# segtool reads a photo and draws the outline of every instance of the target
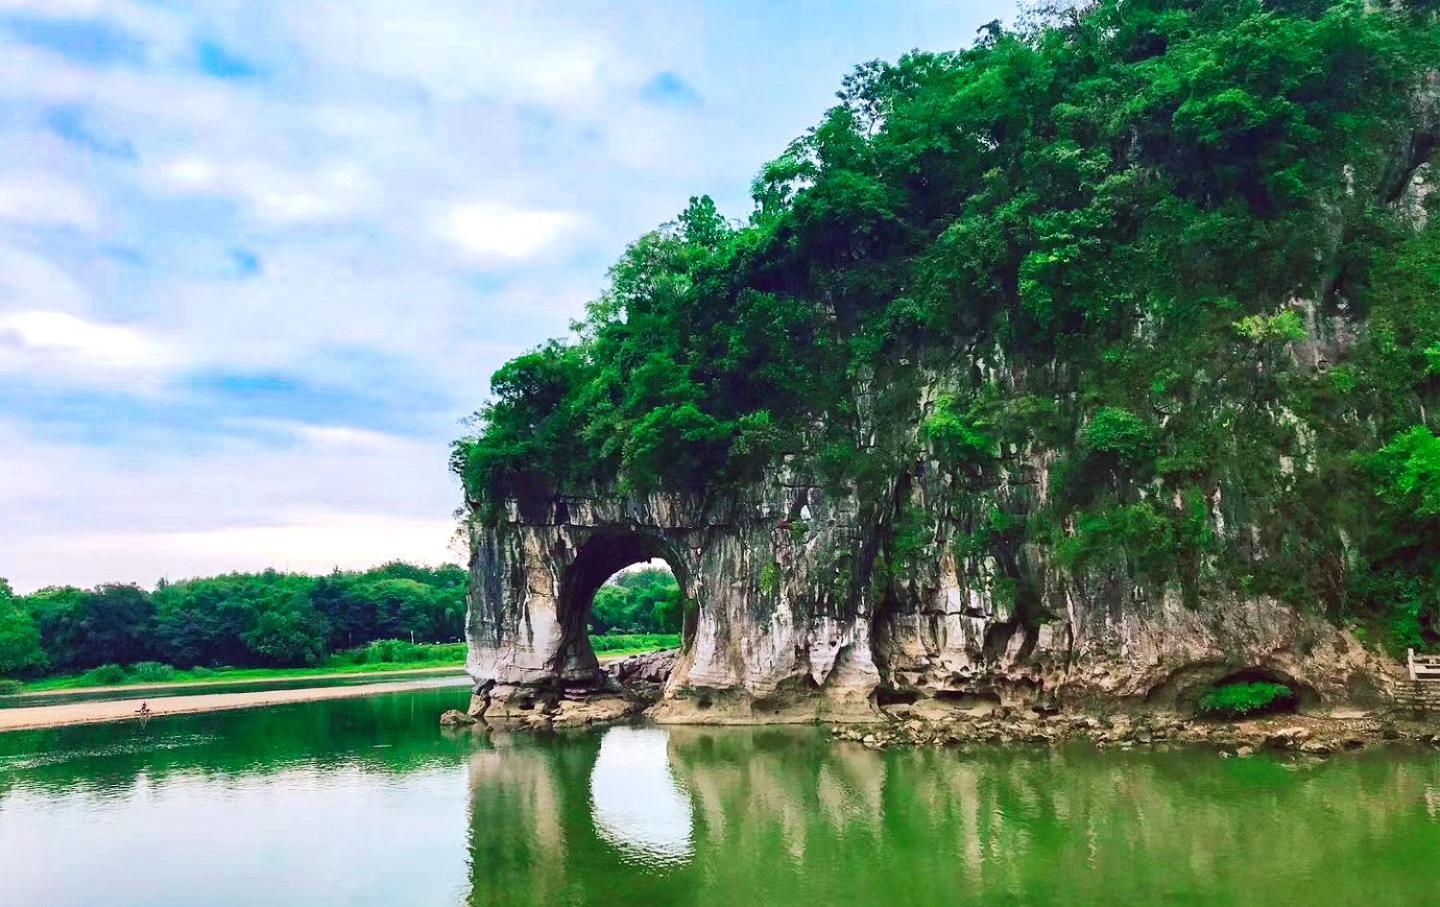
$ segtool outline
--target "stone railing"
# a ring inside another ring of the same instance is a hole
[[[1440,682],[1440,655],[1417,655],[1413,649],[1409,649],[1407,658],[1410,680],[1418,682]]]

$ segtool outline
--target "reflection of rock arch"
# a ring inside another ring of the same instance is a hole
[[[616,904],[615,881],[621,878],[633,904],[681,904],[695,888],[683,871],[694,852],[694,813],[690,798],[672,770],[667,729],[618,726],[599,734],[543,735],[497,731],[487,735],[493,747],[472,753],[468,764],[470,893],[467,903],[475,907],[497,905]]]
[[[561,902],[566,881],[553,867],[566,865],[571,830],[566,827],[567,818],[575,812],[569,801],[575,788],[574,775],[554,753],[518,735],[494,734],[494,747],[472,753],[468,765],[471,905],[516,904],[516,892],[525,892],[535,905]],[[570,757],[589,755],[582,750],[574,750]]]
[[[1434,851],[1440,827],[1416,814],[1440,786],[1440,764],[1419,757],[1381,772],[1374,760],[1333,760],[1322,765],[1285,765],[1262,759],[1224,761],[1196,753],[1099,755],[1087,749],[1023,750],[979,748],[969,752],[923,748],[881,752],[831,740],[809,728],[646,728],[651,737],[636,738],[634,728],[616,727],[601,735],[493,734],[494,752],[474,752],[470,761],[469,898],[470,907],[541,905],[816,903],[849,902],[875,893],[897,903],[1012,903],[1019,896],[1042,902],[1127,903],[1181,891],[1220,902],[1277,900],[1314,878],[1326,878],[1336,903],[1362,903],[1375,892],[1375,875],[1325,872],[1337,852],[1365,855],[1401,903],[1421,903],[1434,887],[1431,875],[1414,872],[1410,855]],[[658,863],[626,848],[644,841],[633,824],[616,827],[596,805],[627,790],[596,791],[616,778],[602,768],[604,741],[645,741],[633,783],[676,787],[689,802],[694,855],[678,863]],[[1245,857],[1277,842],[1285,859],[1256,862]],[[669,758],[659,760],[650,746],[663,739]]]
[[[627,858],[649,866],[682,864],[694,856],[694,808],[685,790],[678,784],[670,766],[667,730],[659,728],[615,727],[605,731],[591,776],[590,787],[592,815],[598,835]]]

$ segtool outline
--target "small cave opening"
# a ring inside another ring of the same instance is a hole
[[[1002,705],[1001,697],[993,691],[942,689],[936,691],[933,695],[934,699],[962,708],[998,707]]]
[[[900,690],[881,686],[875,690],[875,701],[877,706],[912,705],[919,700],[920,694],[913,690]]]

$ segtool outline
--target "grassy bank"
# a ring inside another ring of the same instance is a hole
[[[154,662],[143,662],[131,665],[104,665],[83,673],[43,678],[19,685],[13,690],[0,689],[0,694],[11,692],[47,692],[96,687],[152,685],[157,684],[195,684],[298,679],[337,674],[365,674],[404,670],[458,668],[464,665],[466,650],[465,643],[433,644],[415,644],[394,640],[384,640],[359,648],[338,653],[313,666],[282,668],[202,668],[180,669]],[[621,656],[679,646],[679,636],[671,634],[615,634],[590,638],[595,651],[603,657]]]
[[[609,634],[602,636],[591,636],[591,644],[596,654],[602,657],[621,656],[680,647],[680,636],[676,634]]]

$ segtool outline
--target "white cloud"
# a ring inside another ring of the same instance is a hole
[[[252,420],[251,424],[261,428],[272,428],[286,433],[317,448],[368,450],[378,452],[407,450],[413,445],[412,441],[382,432],[348,426],[313,424],[282,420]]]
[[[71,583],[86,585],[123,580],[151,586],[160,578],[176,579],[235,571],[259,571],[267,569],[322,574],[335,569],[365,569],[397,558],[427,565],[461,560],[460,553],[451,546],[457,525],[450,519],[408,519],[375,514],[315,514],[293,521],[250,526],[168,532],[83,533],[63,539],[44,539],[27,546],[29,556],[47,560],[77,550],[86,551],[86,564],[67,573]]]
[[[15,562],[0,566],[0,572],[19,569],[10,578],[17,592],[28,593],[45,585],[64,584],[89,586],[110,582],[134,582],[150,588],[160,579],[176,580],[196,576],[269,569],[320,574],[336,569],[364,569],[395,559],[430,565],[463,561],[463,553],[454,545],[455,523],[450,520],[421,520],[372,515],[322,514],[300,521],[242,527],[166,532],[123,532],[33,536],[20,539],[6,550]]]
[[[140,331],[126,326],[94,323],[64,312],[46,311],[25,311],[0,315],[0,354],[7,348],[56,357],[65,361],[87,366],[129,368],[154,368],[170,364],[173,358],[169,351]]]
[[[287,4],[283,7],[295,33],[306,36],[311,50],[329,65],[349,72],[361,71],[402,83],[418,85],[440,101],[455,102],[474,96],[572,107],[591,102],[606,91],[610,82],[635,77],[632,65],[612,35],[587,23],[569,6],[547,11],[537,4],[477,4],[455,0],[435,0],[422,4],[398,4],[384,0],[351,0],[342,6]]]
[[[334,162],[304,173],[261,161],[221,162],[193,156],[175,158],[157,169],[153,183],[155,189],[164,192],[239,199],[257,219],[266,224],[281,225],[334,221],[352,216],[375,200],[377,185],[362,166],[349,162]]]
[[[0,243],[0,304],[9,309],[32,308],[46,308],[82,310],[91,304],[90,294],[75,277],[46,258],[12,244]]]
[[[0,10],[8,12],[21,12],[59,17],[90,17],[105,14],[118,5],[110,0],[0,0]]]
[[[576,214],[564,211],[520,208],[498,202],[470,202],[452,207],[443,218],[440,227],[442,235],[463,252],[479,258],[496,258],[519,260],[533,257],[576,228],[581,220]]]
[[[493,4],[459,0],[348,0],[344,3],[115,0],[0,0],[0,9],[53,18],[97,17],[128,46],[119,58],[95,65],[0,28],[0,133],[7,177],[0,177],[0,356],[0,571],[23,588],[45,583],[157,578],[244,567],[358,565],[399,555],[438,560],[459,493],[445,463],[458,418],[483,403],[487,376],[508,355],[564,332],[626,242],[682,209],[689,195],[707,191],[740,216],[754,168],[815,120],[850,63],[973,32],[996,3],[915,2],[902,15],[857,3],[833,9],[824,40],[814,40],[813,16],[782,3]],[[646,103],[642,87],[664,72],[693,86],[704,102],[685,110]],[[220,79],[197,68],[197,42],[214,40],[255,75]],[[34,401],[9,389],[59,385],[66,395]],[[374,431],[372,425],[405,426],[421,439]],[[226,376],[259,377],[255,394]],[[226,400],[250,422],[228,419]]]
[[[20,467],[0,470],[0,572],[22,591],[60,583],[87,585],[109,580],[152,584],[158,579],[271,567],[311,572],[367,567],[396,557],[432,564],[461,556],[450,547],[459,492],[446,467],[446,440],[418,440],[348,426],[293,423],[238,427],[236,436],[192,440],[188,450],[155,445],[145,450],[96,448],[84,443],[36,439],[22,424],[0,420],[0,449]],[[290,435],[290,443],[261,442],[252,437],[257,426]]]
[[[0,221],[10,221],[33,226],[66,226],[88,231],[98,228],[100,221],[99,210],[90,194],[71,183],[60,179],[51,174],[38,172],[0,176]]]

